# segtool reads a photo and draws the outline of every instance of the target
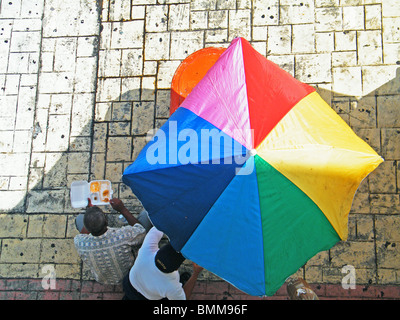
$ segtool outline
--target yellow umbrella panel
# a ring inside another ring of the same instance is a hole
[[[353,131],[317,93],[313,92],[298,102],[275,127],[256,149],[258,155],[287,178],[306,194],[322,211],[342,240],[346,240],[348,232],[347,227],[348,216],[355,192],[362,180],[380,164],[383,160],[369,145],[356,135]]]

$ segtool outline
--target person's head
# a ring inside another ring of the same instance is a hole
[[[96,206],[92,206],[87,208],[85,213],[83,222],[86,229],[94,236],[98,236],[102,234],[106,231],[107,227],[107,219],[104,213],[100,208]]]
[[[178,269],[182,263],[185,259],[181,253],[175,251],[169,242],[168,244],[167,244],[160,248],[155,257],[155,263],[158,269],[164,273],[170,273]]]

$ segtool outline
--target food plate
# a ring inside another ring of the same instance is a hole
[[[72,182],[71,187],[70,195],[71,199],[71,204],[73,208],[80,208],[88,206],[88,198],[90,198],[92,205],[107,205],[112,197],[113,191],[111,187],[111,182],[108,180],[94,180],[89,182],[85,181],[76,181]]]

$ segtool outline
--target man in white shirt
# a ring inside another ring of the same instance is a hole
[[[180,278],[178,270],[179,267],[185,259],[182,254],[175,251],[169,243],[159,249],[158,245],[163,235],[164,234],[153,226],[148,233],[140,249],[135,263],[129,273],[124,279],[123,286],[125,294],[124,300],[159,300],[163,299],[174,300],[184,300],[189,299],[198,276],[203,268],[193,262],[193,274],[183,286],[180,282]]]

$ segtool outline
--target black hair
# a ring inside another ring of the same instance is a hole
[[[84,216],[84,225],[87,230],[93,235],[95,236],[102,232],[103,231],[107,225],[107,219],[104,213],[99,207],[95,206],[86,209],[86,212]]]

